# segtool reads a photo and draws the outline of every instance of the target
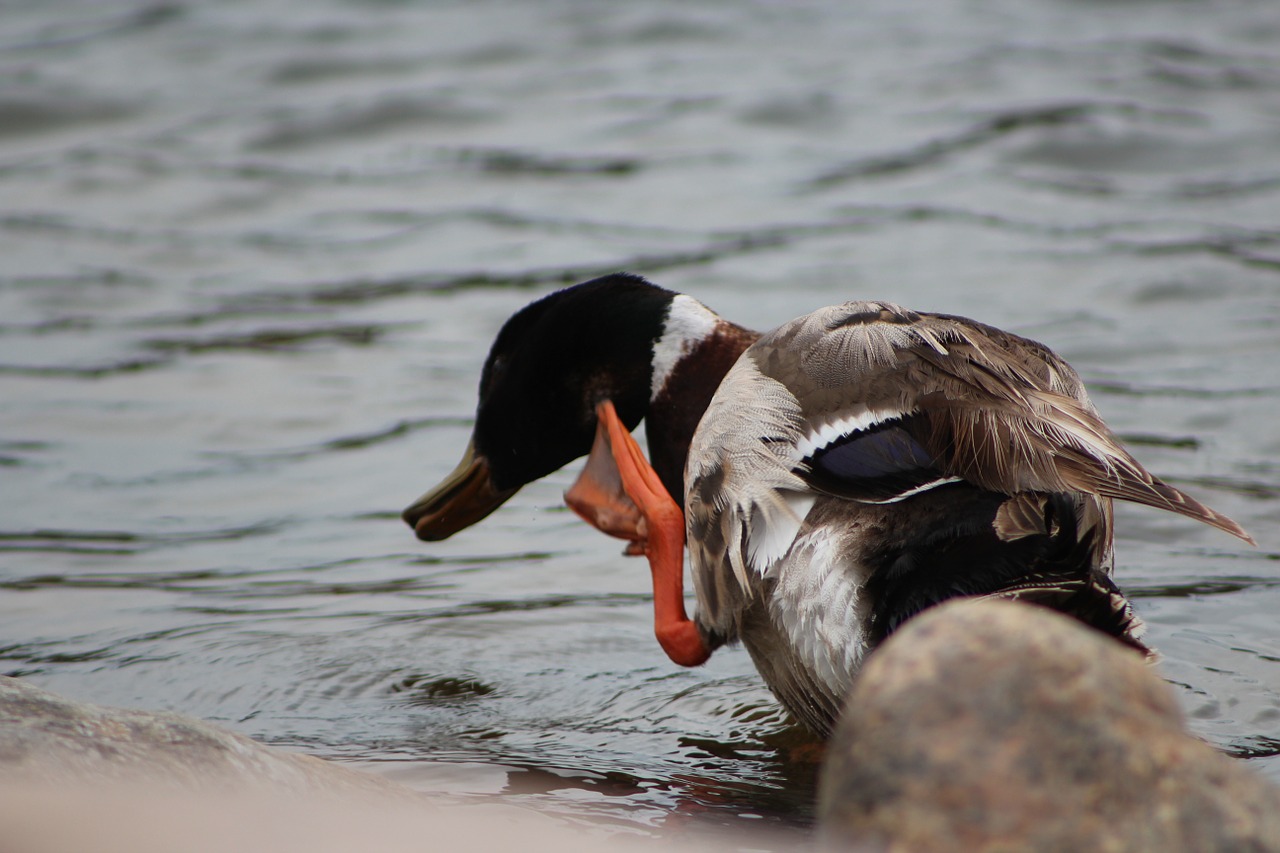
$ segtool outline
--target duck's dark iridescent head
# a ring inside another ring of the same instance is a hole
[[[650,402],[655,342],[660,338],[675,294],[634,275],[613,274],[561,290],[531,304],[512,316],[499,332],[482,371],[474,434],[461,462],[447,478],[404,511],[403,518],[423,541],[441,540],[483,519],[523,486],[590,452],[596,428],[595,405],[609,398],[629,430],[643,418]]]

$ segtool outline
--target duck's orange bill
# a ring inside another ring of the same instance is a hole
[[[695,624],[686,614],[683,593],[683,557],[685,533],[682,509],[668,493],[628,430],[620,420],[612,403],[608,399],[597,406],[597,416],[607,438],[620,484],[640,518],[640,523],[631,526],[636,536],[625,536],[648,557],[654,586],[655,634],[661,646],[673,662],[685,666],[696,666],[706,661],[711,655]]]

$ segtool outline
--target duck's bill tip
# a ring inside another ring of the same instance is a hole
[[[499,489],[493,484],[488,458],[476,453],[470,444],[462,460],[450,475],[403,511],[402,518],[415,532],[418,539],[425,541],[440,541],[482,520],[513,495],[518,489]]]

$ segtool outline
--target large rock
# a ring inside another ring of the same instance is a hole
[[[1053,612],[1013,602],[967,600],[947,604],[915,618],[871,656],[852,691],[828,755],[821,782],[820,810],[823,844],[828,849],[927,851],[1280,851],[1280,792],[1239,762],[1223,756],[1189,734],[1171,689],[1138,654]]]

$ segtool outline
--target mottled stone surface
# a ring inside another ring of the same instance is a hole
[[[1050,611],[1010,602],[968,600],[944,605],[913,620],[872,655],[853,689],[823,770],[820,811],[825,847],[902,851],[1227,851],[1280,850],[1280,792],[1240,762],[1222,755],[1188,733],[1172,691],[1139,655]]]

